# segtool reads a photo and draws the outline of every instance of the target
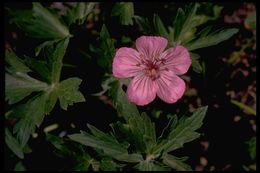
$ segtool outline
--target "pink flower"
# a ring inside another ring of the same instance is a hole
[[[188,50],[182,46],[179,45],[169,49],[165,50],[167,46],[168,42],[166,38],[155,36],[140,36],[136,41],[136,46],[137,50],[131,48],[123,47],[117,50],[116,54],[113,61],[113,75],[118,78],[125,78],[134,77],[129,84],[127,90],[128,100],[138,105],[144,105],[148,104],[154,100],[157,94],[162,100],[168,103],[174,103],[181,98],[184,93],[186,87],[184,81],[176,75],[181,75],[187,72],[191,64],[191,59]]]

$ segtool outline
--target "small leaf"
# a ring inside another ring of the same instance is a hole
[[[129,119],[133,117],[134,116],[140,116],[139,112],[137,108],[133,103],[129,102],[129,101],[125,93],[122,88],[122,86],[118,83],[120,82],[115,82],[113,85],[113,86],[110,91],[110,93],[114,102],[116,108],[119,114],[121,114],[126,121],[127,122],[129,122]]]
[[[249,114],[257,116],[256,115],[256,110],[255,110],[252,108],[248,106],[243,103],[232,99],[230,102],[235,105],[239,107],[239,108],[243,110]]]
[[[153,22],[155,27],[156,32],[161,36],[164,36],[162,37],[168,38],[169,36],[167,31],[159,16],[156,14],[154,14]]]
[[[42,50],[46,47],[51,46],[55,43],[59,41],[60,41],[60,39],[56,39],[54,40],[46,41],[39,45],[35,48],[35,56],[38,56]]]
[[[175,156],[168,154],[166,154],[163,158],[163,163],[169,166],[177,171],[192,171],[191,167],[188,165],[182,162],[183,159],[175,157]]]
[[[143,161],[139,163],[134,167],[140,171],[170,171],[168,168],[164,167],[154,163],[155,162],[147,161]]]
[[[86,19],[87,19],[88,15],[92,12],[94,8],[96,3],[94,2],[87,2],[89,3],[83,2],[76,2],[72,8],[67,10],[65,16],[67,20],[69,26],[70,25],[75,22],[76,24],[77,20],[79,25],[83,24]]]
[[[139,28],[140,31],[145,34],[152,34],[152,26],[148,19],[149,18],[144,18],[140,16],[136,15],[134,15],[135,22],[138,24]]]
[[[69,78],[61,82],[60,83],[57,90],[61,108],[65,110],[67,110],[68,105],[73,105],[74,103],[83,102],[85,101],[85,99],[81,92],[79,90],[78,92],[79,86],[82,80],[76,77],[72,77],[74,78]]]
[[[24,62],[24,63],[38,74],[44,82],[49,82],[51,80],[50,75],[50,69],[48,67],[46,62],[44,61],[36,60],[35,58],[25,57]]]
[[[193,33],[195,32],[195,28],[198,24],[197,20],[194,20],[194,17],[199,6],[199,4],[197,3],[192,3],[187,6],[186,6],[185,10],[179,8],[176,15],[173,26],[174,26],[174,41],[178,43],[181,43],[188,40],[193,37]]]
[[[248,141],[246,143],[248,146],[248,151],[250,156],[252,160],[255,160],[256,158],[256,139],[257,138],[253,137]]]
[[[26,168],[22,162],[23,161],[18,161],[20,162],[17,162],[15,166],[14,171],[26,171]]]
[[[17,57],[15,53],[10,49],[6,49],[5,54],[5,61],[7,64],[7,68],[8,68],[10,72],[14,72],[15,74],[15,72],[26,73],[31,71],[30,68],[29,68],[23,63],[21,59]]]
[[[10,13],[11,17],[11,22],[13,22],[19,27],[26,32],[31,36],[37,38],[47,39],[51,39],[64,38],[70,35],[68,28],[59,20],[58,16],[53,14],[39,3],[34,2],[33,5],[33,9],[31,10],[27,10],[13,11]]]
[[[73,170],[78,171],[88,171],[89,167],[91,163],[92,159],[87,153],[84,153],[83,156],[77,156],[76,159],[76,163],[77,163]]]
[[[117,169],[118,165],[111,159],[106,157],[107,158],[103,158],[101,161],[100,165],[100,169],[104,171],[117,171]]]
[[[211,33],[209,33],[209,30],[204,29],[200,34],[200,36],[196,39],[188,43],[186,46],[189,50],[190,51],[195,50],[197,49],[211,46],[216,45],[219,43],[228,39],[238,32],[238,29],[233,28],[231,29],[223,29],[217,30]]]
[[[112,10],[112,14],[110,15],[115,16],[119,16],[120,18],[120,23],[123,25],[133,25],[133,21],[132,19],[134,15],[134,6],[133,2],[118,2],[113,6]]]
[[[199,60],[200,56],[199,55],[194,53],[190,53],[191,55],[192,63],[192,67],[193,71],[195,71],[197,73],[202,73],[203,70],[201,64],[200,65]]]
[[[103,25],[100,32],[98,40],[99,40],[100,45],[96,48],[91,45],[90,44],[90,49],[91,51],[96,53],[99,58],[97,60],[98,65],[105,69],[107,73],[110,73],[111,75],[112,69],[112,61],[115,53],[114,40],[110,38],[110,35],[105,25]]]
[[[5,141],[10,150],[14,152],[13,153],[21,159],[25,158],[24,157],[23,149],[22,148],[19,144],[17,140],[13,137],[10,131],[6,128],[5,129]]]

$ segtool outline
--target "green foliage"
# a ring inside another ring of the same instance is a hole
[[[59,39],[64,38],[70,35],[69,31],[66,25],[59,19],[57,15],[54,14],[45,8],[39,3],[34,2],[33,5],[33,9],[31,10],[24,10],[10,11],[11,18],[11,22],[13,22],[19,27],[26,32],[32,37],[46,39]]]
[[[105,25],[103,25],[100,32],[98,40],[99,40],[100,44],[98,47],[89,46],[91,51],[96,53],[98,57],[98,61],[97,61],[99,65],[100,66],[106,70],[107,72],[111,73],[112,71],[112,63],[113,57],[115,53],[114,40],[110,38],[110,35]]]
[[[119,16],[120,20],[120,23],[123,25],[133,25],[133,21],[132,19],[134,16],[134,6],[133,2],[116,2],[114,6],[113,7],[111,15],[114,16]]]
[[[245,111],[246,113],[256,116],[256,110],[255,110],[252,108],[248,106],[243,103],[236,100],[233,100],[233,98],[230,102],[235,105],[239,107],[240,109]]]
[[[201,135],[197,132],[194,131],[201,127],[202,123],[203,120],[206,114],[207,108],[207,106],[199,108],[192,114],[194,115],[190,116],[191,117],[183,116],[177,121],[169,127],[170,129],[169,128],[170,133],[167,135],[166,139],[161,139],[163,140],[158,141],[158,144],[155,149],[155,153],[157,154],[162,153],[160,152],[167,153],[173,151],[184,146],[182,144],[192,141],[200,136]]]
[[[248,141],[246,143],[248,146],[248,151],[250,156],[252,160],[255,160],[256,158],[256,139],[257,138],[253,137]]]
[[[35,129],[40,126],[44,118],[44,115],[50,113],[59,97],[61,107],[66,110],[68,105],[72,105],[73,103],[85,101],[84,96],[78,91],[78,87],[82,80],[78,78],[69,78],[59,83],[62,65],[62,61],[70,38],[67,37],[56,42],[51,45],[47,45],[42,51],[44,50],[46,63],[43,63],[37,60],[27,57],[23,60],[19,58],[10,50],[6,51],[5,61],[7,62],[5,80],[6,95],[5,99],[9,100],[9,104],[17,103],[28,98],[23,104],[16,105],[10,112],[9,117],[20,119],[14,126],[13,132],[18,134],[16,137],[19,145],[12,145],[12,150],[19,158],[24,156],[17,152],[24,148],[31,134],[34,133]],[[31,77],[26,72],[36,72],[43,78],[42,81]],[[33,92],[37,92],[33,97],[29,97]],[[37,69],[34,71],[30,70],[32,69]],[[44,71],[39,70],[44,68]],[[10,146],[10,139],[9,141],[9,148]]]
[[[210,28],[208,27],[203,30],[198,34],[199,36],[194,40],[193,40],[187,44],[187,47],[190,51],[195,50],[197,49],[211,46],[216,45],[219,43],[228,39],[238,32],[238,29],[232,28],[234,29],[220,29],[213,32],[210,32]]]
[[[68,105],[73,105],[73,103],[82,102],[86,101],[85,100],[85,99],[81,92],[78,91],[79,87],[80,84],[82,80],[76,77],[72,78],[69,78],[59,83],[59,86],[57,91],[60,103],[60,107],[65,110],[67,110]]]
[[[78,2],[74,3],[72,8],[68,10],[67,10],[65,15],[67,20],[68,25],[70,25],[77,22],[77,24],[82,25],[86,20],[88,16],[93,10],[96,4],[95,2],[87,2],[89,3],[83,2]]]
[[[193,71],[195,71],[197,73],[202,73],[203,70],[201,65],[199,61],[200,56],[199,55],[194,53],[190,53],[192,61],[192,67]]]
[[[17,164],[15,166],[14,171],[26,171],[26,168],[20,160],[18,163],[17,161]]]
[[[169,166],[175,170],[178,171],[192,171],[191,167],[183,162],[187,160],[187,157],[179,158],[169,154],[166,154],[163,159],[163,163]]]
[[[21,146],[20,146],[18,142],[12,135],[10,131],[6,128],[5,131],[5,141],[10,150],[12,150],[19,158],[23,159],[24,157],[23,151]]]
[[[168,153],[182,147],[184,143],[189,142],[199,137],[199,133],[194,131],[201,127],[204,118],[207,110],[207,106],[197,109],[192,116],[182,116],[178,121],[176,116],[171,116],[168,124],[163,131],[161,136],[156,139],[155,126],[145,112],[140,115],[137,108],[133,103],[129,102],[125,93],[122,88],[122,84],[118,82],[114,82],[112,86],[112,88],[108,89],[118,113],[122,115],[126,123],[117,122],[111,124],[113,131],[113,133],[109,135],[97,129],[93,126],[89,125],[88,126],[92,134],[82,131],[81,133],[69,135],[70,139],[86,146],[94,148],[97,152],[114,159],[116,162],[121,161],[128,163],[135,163],[134,168],[140,170],[170,170],[170,168],[177,170],[192,170],[189,166],[183,162],[187,158],[178,158],[169,154]]]

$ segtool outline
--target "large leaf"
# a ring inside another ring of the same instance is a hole
[[[97,149],[101,149],[106,155],[111,157],[115,159],[120,161],[133,162],[133,163],[138,162],[142,160],[142,156],[139,154],[128,154],[128,152],[126,148],[122,145],[117,142],[113,142],[113,139],[108,139],[110,140],[105,139],[101,139],[87,133],[80,133],[82,134],[77,134],[69,135],[69,138],[74,141],[78,142],[87,146],[89,146]]]
[[[6,50],[5,57],[6,65],[6,69],[9,73],[5,73],[5,100],[9,100],[9,104],[13,104],[20,101],[21,100],[35,91],[40,91],[45,90],[48,86],[47,84],[43,82],[33,78],[26,74],[31,71],[22,61],[22,60],[18,58],[12,50]]]
[[[23,149],[22,148],[19,144],[19,143],[12,135],[10,131],[6,128],[5,131],[5,141],[10,150],[14,152],[13,153],[17,155],[20,159],[23,159],[24,157]]]
[[[24,147],[28,140],[30,136],[35,130],[36,126],[38,126],[42,123],[45,113],[45,106],[46,98],[47,94],[38,94],[32,98],[25,104],[19,105],[16,110],[15,108],[11,114],[19,114],[13,116],[17,116],[22,117],[19,121],[15,126],[13,130],[17,135],[18,140],[21,146]]]
[[[206,114],[207,108],[207,106],[204,106],[197,109],[190,117],[184,116],[173,126],[170,127],[172,128],[167,138],[159,142],[154,152],[156,154],[158,154],[162,152],[167,153],[182,147],[184,143],[190,142],[191,141],[199,137],[201,135],[198,133],[194,131],[201,127],[202,123],[203,120]]]
[[[45,83],[30,77],[26,74],[20,73],[18,72],[16,76],[9,75],[7,72],[5,75],[5,88],[6,100],[9,100],[9,104],[13,104],[20,101],[21,100],[35,91],[42,91],[48,88],[48,84]]]
[[[206,29],[202,30],[197,39],[193,40],[186,45],[189,50],[190,51],[195,50],[197,49],[211,46],[216,45],[219,43],[228,39],[238,32],[238,29],[233,28],[231,29],[220,29],[215,31],[211,33],[209,28],[204,28]]]
[[[120,20],[120,23],[123,25],[133,25],[133,21],[132,19],[134,15],[134,6],[133,2],[117,2],[113,7],[111,16],[119,16]]]
[[[72,77],[74,78],[69,78],[59,83],[57,91],[58,92],[58,96],[60,103],[61,108],[65,110],[67,110],[68,105],[72,105],[75,103],[80,102],[84,102],[85,100],[84,96],[83,95],[79,90],[78,92],[79,86],[82,80],[76,77]]]
[[[45,8],[39,3],[34,2],[33,5],[33,9],[31,10],[26,10],[12,11],[10,12],[11,16],[11,22],[12,22],[16,23],[18,27],[19,27],[29,34],[31,36],[36,38],[51,39],[64,38],[70,35],[68,28],[59,19],[57,15],[55,15]]]

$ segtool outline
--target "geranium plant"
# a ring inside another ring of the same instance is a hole
[[[205,68],[199,54],[194,52],[197,49],[216,45],[228,39],[239,31],[235,28],[225,28],[215,29],[206,23],[215,20],[220,16],[222,7],[206,3],[207,8],[213,11],[213,16],[197,12],[202,3],[191,3],[182,8],[178,8],[175,14],[168,14],[176,17],[167,28],[159,14],[154,14],[152,21],[135,13],[135,2],[118,2],[112,4],[111,17],[125,27],[138,29],[138,37],[133,38],[120,35],[121,41],[114,39],[110,32],[113,28],[107,28],[105,22],[100,25],[98,33],[92,35],[97,38],[95,42],[82,40],[89,48],[80,52],[90,59],[96,57],[96,64],[102,68],[103,81],[99,85],[103,90],[97,93],[91,93],[93,97],[107,97],[111,106],[118,113],[118,120],[106,125],[112,129],[108,131],[100,131],[95,124],[84,122],[88,126],[80,131],[63,135],[52,134],[50,129],[45,131],[45,139],[55,147],[55,153],[61,158],[69,158],[73,160],[71,170],[106,170],[138,170],[142,171],[155,170],[173,170],[182,171],[194,169],[187,162],[189,156],[181,156],[175,155],[175,150],[185,147],[185,143],[190,142],[200,137],[198,130],[203,124],[203,120],[206,115],[208,106],[204,105],[191,112],[168,112],[167,121],[163,128],[156,124],[155,118],[149,109],[158,102],[156,95],[160,98],[159,103],[175,107],[185,95],[187,80],[182,76],[192,70],[198,73],[205,73]],[[30,146],[30,141],[32,136],[42,124],[46,116],[57,116],[53,112],[54,108],[58,106],[65,111],[76,104],[88,104],[88,98],[81,92],[86,89],[79,86],[84,78],[63,74],[63,69],[67,66],[71,66],[64,60],[64,56],[70,56],[68,47],[72,44],[79,44],[71,41],[76,33],[72,33],[71,31],[84,26],[84,32],[91,30],[84,25],[95,25],[101,3],[93,2],[48,3],[44,4],[33,2],[32,8],[16,10],[7,7],[6,12],[10,19],[10,23],[15,24],[28,38],[37,40],[39,46],[33,47],[35,55],[23,55],[12,47],[7,47],[5,51],[5,100],[9,103],[4,116],[7,122],[15,119],[15,123],[9,123],[5,128],[5,144],[17,157],[16,170],[23,170],[27,168],[22,161],[34,150]],[[86,112],[85,116],[96,116]],[[85,74],[95,76],[95,70],[92,74]],[[71,69],[76,70],[77,66]]]

